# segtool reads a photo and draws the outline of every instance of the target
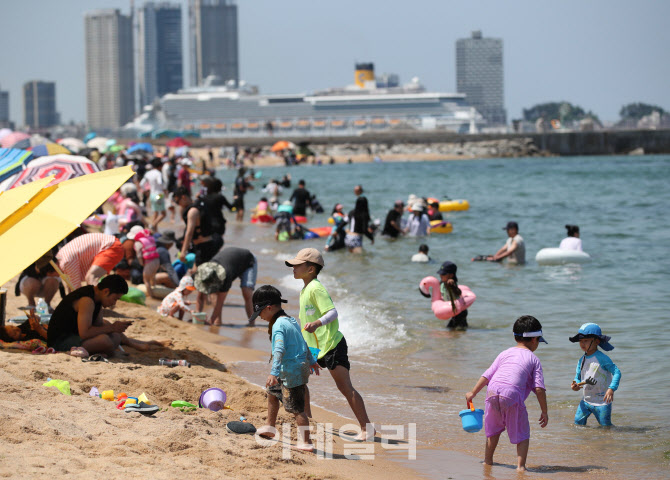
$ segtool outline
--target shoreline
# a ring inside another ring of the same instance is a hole
[[[281,448],[276,443],[266,447],[257,444],[252,436],[227,434],[225,424],[244,416],[257,427],[263,425],[267,410],[264,390],[229,372],[226,363],[266,360],[266,353],[248,348],[220,345],[226,338],[218,334],[172,318],[162,318],[149,307],[119,302],[113,311],[105,311],[106,317],[126,318],[135,321],[126,333],[138,339],[171,338],[174,346],[139,353],[127,346],[128,357],[112,357],[108,363],[87,363],[65,354],[32,355],[26,350],[0,349],[0,374],[5,387],[0,395],[0,404],[5,412],[0,428],[5,451],[20,459],[22,477],[51,476],[81,471],[115,471],[111,478],[126,476],[157,478],[176,475],[175,469],[191,478],[218,478],[224,471],[227,478],[319,478],[413,478],[416,472],[385,457],[380,443],[352,444],[333,434],[332,451],[334,459],[324,463],[318,456]],[[144,393],[162,409],[155,416],[145,417],[115,409],[115,403],[88,396],[91,387],[137,395]],[[191,413],[183,413],[168,406],[173,400],[185,400],[195,404],[201,391],[214,386],[221,388],[229,395],[226,401],[233,409],[214,412],[204,409]],[[338,428],[351,422],[346,418],[315,406],[313,420]],[[374,460],[348,460],[344,456],[351,445],[374,445]],[[13,296],[14,279],[8,283],[7,319],[20,315],[23,298]],[[72,396],[62,395],[58,390],[41,386],[48,377],[70,381]],[[192,363],[192,368],[158,366],[158,357],[183,358]],[[295,437],[293,416],[280,409],[278,424],[289,424]],[[0,474],[11,477],[16,475],[11,466],[3,462]],[[238,309],[229,308],[227,319],[247,322],[231,312]],[[242,299],[231,295],[232,305]],[[288,451],[290,459],[281,458]]]

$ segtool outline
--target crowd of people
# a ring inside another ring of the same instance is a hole
[[[163,342],[135,340],[124,333],[132,322],[106,320],[102,313],[129,292],[129,284],[144,284],[147,295],[159,298],[159,286],[171,289],[157,309],[161,315],[185,319],[194,312],[203,312],[210,295],[214,300],[207,324],[222,325],[224,304],[234,281],[239,280],[246,316],[251,327],[259,317],[267,322],[272,348],[272,367],[266,383],[268,398],[267,424],[257,431],[261,436],[274,438],[280,402],[300,426],[307,426],[311,415],[308,376],[326,368],[357,419],[362,431],[352,440],[369,442],[376,435],[363,399],[351,381],[347,342],[339,329],[338,312],[325,286],[317,278],[325,265],[322,254],[314,248],[301,249],[286,265],[303,284],[299,299],[298,319],[283,311],[284,298],[275,286],[265,285],[257,289],[258,261],[250,249],[225,246],[226,219],[224,209],[234,212],[238,222],[244,219],[246,192],[253,190],[254,173],[241,166],[234,183],[234,195],[231,202],[222,194],[222,182],[211,172],[204,172],[194,184],[190,158],[163,158],[133,160],[136,175],[119,189],[97,214],[104,222],[103,233],[90,233],[79,229],[22,272],[16,287],[16,295],[23,294],[31,307],[42,297],[52,316],[47,330],[31,310],[25,324],[17,327],[7,326],[0,333],[5,341],[32,338],[43,338],[49,348],[79,356],[94,354],[112,355],[123,345],[140,350],[167,345]],[[517,445],[518,469],[524,470],[529,446],[530,428],[524,402],[531,391],[536,394],[541,410],[539,425],[544,428],[549,423],[542,367],[534,352],[543,340],[541,323],[533,316],[522,316],[514,323],[513,336],[517,346],[503,351],[466,396],[468,403],[487,385],[485,420],[487,440],[484,463],[491,464],[501,432],[507,430],[511,442]],[[608,357],[597,349],[612,350],[609,340],[596,324],[585,324],[571,341],[579,343],[583,352],[571,389],[584,392],[574,423],[583,425],[592,413],[601,425],[611,425],[611,406],[621,373]],[[272,212],[277,240],[285,233],[290,239],[300,227],[296,217],[319,211],[319,203],[301,179],[287,201],[281,202],[282,192],[292,186],[289,174],[281,180],[271,179],[263,189],[270,197],[263,197],[253,213]],[[333,225],[324,250],[331,252],[344,247],[353,253],[362,253],[364,237],[374,242],[378,224],[372,219],[362,185],[354,186],[354,208],[347,213],[340,202],[331,211]],[[380,234],[388,238],[430,236],[432,221],[444,221],[437,202],[410,195],[407,202],[396,200],[387,214]],[[525,264],[525,244],[515,220],[504,226],[508,239],[494,255],[483,256],[483,260]],[[451,301],[460,296],[456,265],[447,259],[439,267],[441,299]],[[582,250],[578,225],[566,225],[567,233],[559,248]],[[178,212],[185,228],[182,234],[160,228],[168,220],[174,222]],[[422,243],[411,261],[422,263],[431,262],[428,245]],[[448,328],[466,328],[468,309],[451,318]],[[310,452],[313,448],[308,430],[302,432],[296,448]],[[121,155],[112,162],[102,157],[98,164],[112,169],[130,162]],[[51,305],[58,289],[63,297],[54,309]],[[194,301],[186,298],[196,292]]]

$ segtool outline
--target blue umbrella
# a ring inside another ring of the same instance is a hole
[[[32,152],[18,149],[0,148],[0,181],[1,181],[22,170],[24,165],[34,158]]]
[[[132,146],[125,151],[129,154],[140,151],[143,151],[149,153],[153,153],[154,150],[152,145],[148,143],[139,143]]]
[[[97,133],[93,132],[90,132],[84,137],[83,142],[86,143],[90,140],[96,137],[97,137]]]

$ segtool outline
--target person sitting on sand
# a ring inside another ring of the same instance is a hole
[[[259,436],[272,439],[277,433],[276,424],[280,401],[287,412],[294,414],[298,428],[303,427],[299,434],[296,448],[305,451],[314,451],[309,432],[309,420],[305,412],[306,385],[312,372],[318,376],[320,368],[303,339],[299,322],[295,318],[288,316],[282,308],[282,303],[288,302],[281,297],[281,291],[270,285],[263,285],[253,293],[254,311],[250,319],[252,323],[258,316],[269,323],[268,332],[272,345],[272,368],[266,382],[268,405],[267,424],[256,431]]]
[[[57,351],[68,351],[82,347],[90,354],[102,354],[111,355],[121,344],[130,346],[138,350],[145,351],[151,346],[165,346],[164,342],[153,341],[145,342],[127,337],[124,332],[132,323],[127,321],[116,321],[112,323],[103,319],[102,308],[112,308],[120,298],[128,292],[128,286],[125,280],[119,275],[113,274],[105,277],[95,285],[89,285],[76,289],[65,297],[56,308],[51,317],[47,338],[47,346],[53,348]]]
[[[163,299],[161,304],[157,308],[157,312],[162,316],[171,316],[176,318],[183,319],[184,313],[192,311],[189,306],[193,303],[185,299],[185,297],[195,290],[194,282],[191,276],[186,275],[181,279],[177,288]]]

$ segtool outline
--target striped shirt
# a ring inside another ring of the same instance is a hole
[[[65,274],[69,276],[72,286],[75,290],[81,287],[82,281],[84,281],[86,274],[93,263],[95,256],[99,253],[111,247],[118,240],[115,236],[98,233],[82,235],[69,242],[60,250],[56,256],[59,265]]]

